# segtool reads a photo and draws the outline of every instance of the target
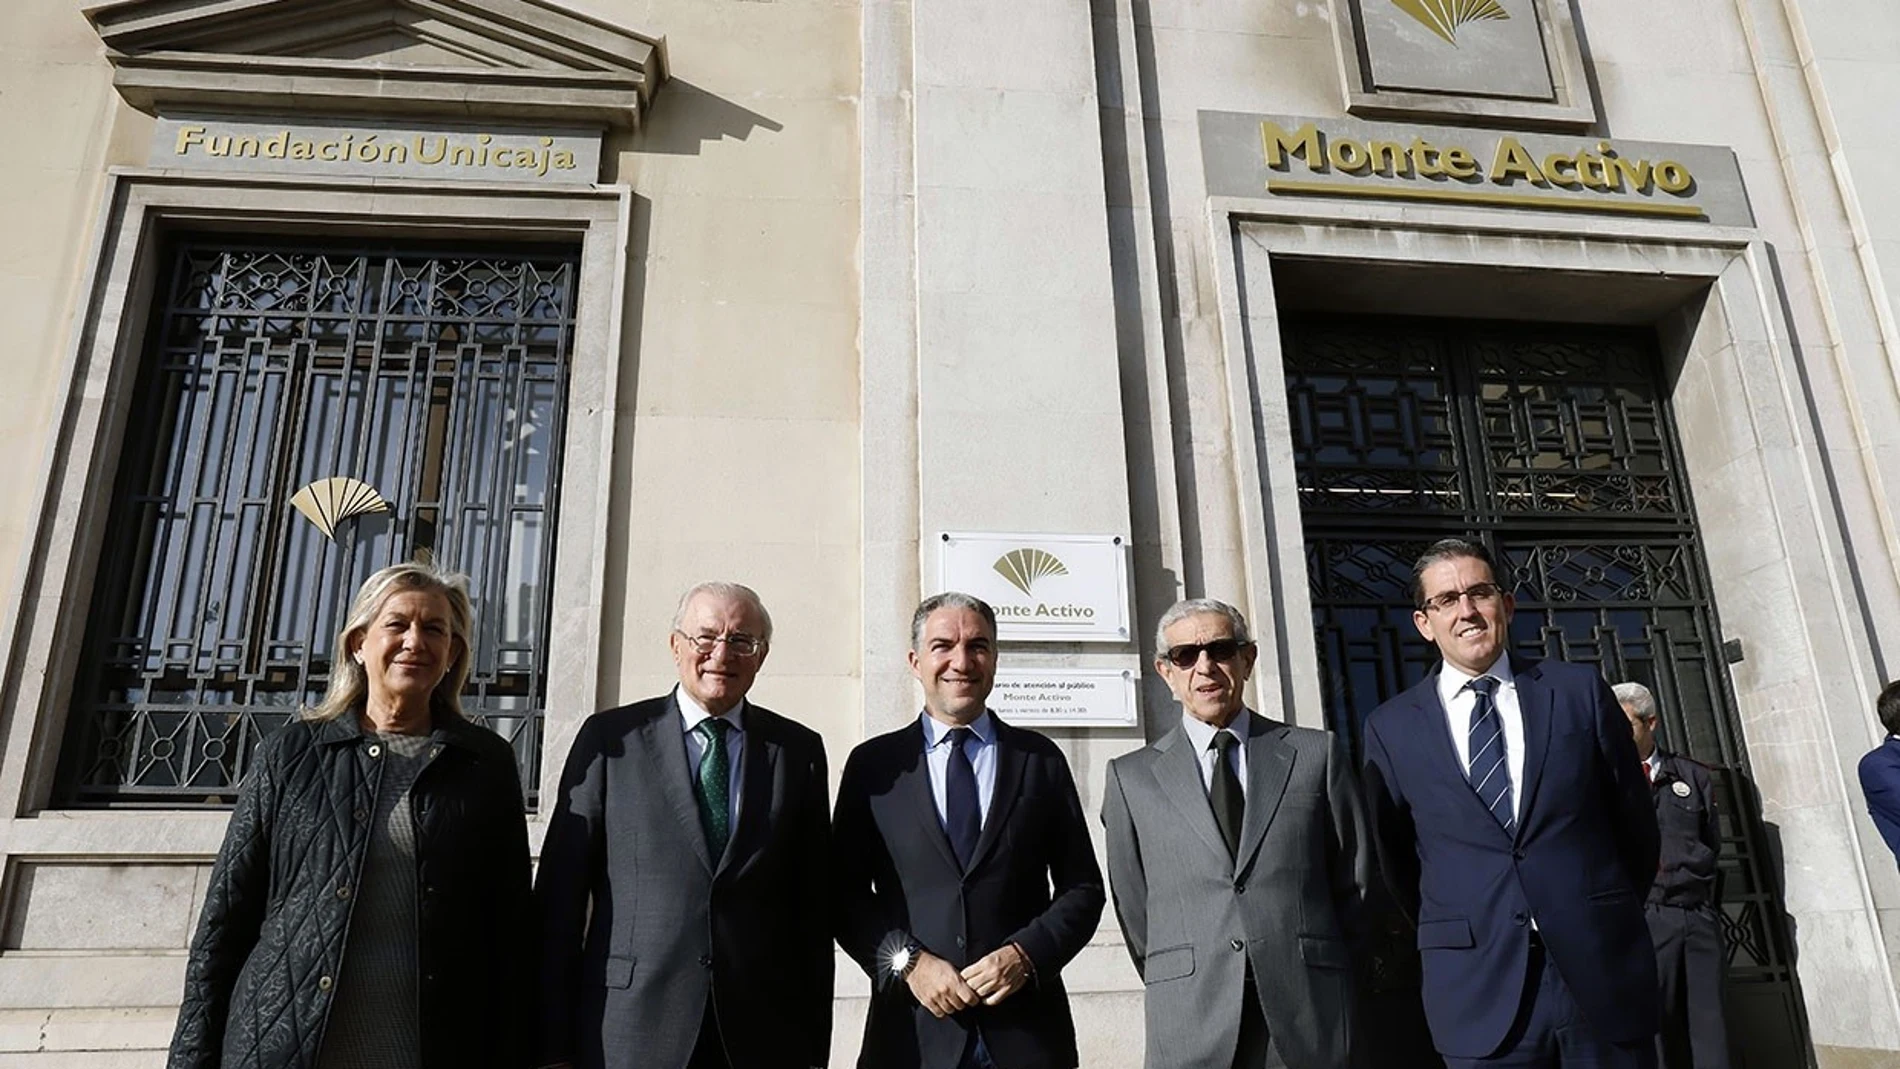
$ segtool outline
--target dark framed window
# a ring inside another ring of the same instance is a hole
[[[336,631],[357,587],[373,570],[420,557],[469,574],[477,621],[465,710],[514,744],[532,806],[544,705],[552,570],[579,263],[574,249],[379,248],[248,243],[208,234],[173,240],[155,294],[147,348],[135,381],[62,753],[58,797],[67,805],[229,805],[256,743],[324,693]],[[302,488],[335,477],[357,480],[389,507],[341,519],[328,534],[291,504]]]

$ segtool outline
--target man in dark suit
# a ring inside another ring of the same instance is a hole
[[[1718,813],[1707,768],[1692,759],[1663,751],[1656,742],[1658,711],[1653,694],[1641,683],[1625,682],[1611,688],[1627,718],[1651,790],[1661,839],[1660,866],[1645,902],[1645,914],[1657,955],[1661,1025],[1657,1048],[1663,1069],[1729,1069],[1723,995],[1724,951],[1715,902],[1720,839]]]
[[[1154,743],[1111,762],[1103,806],[1111,889],[1129,952],[1145,983],[1146,1069],[1346,1069],[1353,1064],[1354,954],[1370,860],[1359,796],[1344,749],[1330,732],[1290,726],[1244,708],[1243,691],[1257,653],[1240,610],[1222,602],[1204,599],[1179,602],[1157,624],[1157,666],[1183,708],[1179,724]]]
[[[1900,680],[1886,684],[1877,699],[1876,712],[1888,735],[1881,744],[1863,756],[1858,767],[1859,777],[1870,816],[1892,852],[1900,858]]]
[[[735,583],[704,583],[681,598],[670,641],[680,683],[670,694],[593,715],[582,724],[566,764],[541,856],[536,889],[542,955],[540,1065],[572,1065],[581,1069],[806,1069],[828,1063],[833,987],[827,872],[829,851],[826,757],[818,734],[744,699],[768,653],[772,623],[756,593]]]
[[[1489,554],[1477,543],[1448,538],[1430,546],[1414,566],[1415,626],[1444,659],[1437,672],[1372,712],[1364,725],[1369,816],[1378,855],[1396,898],[1417,922],[1427,1020],[1448,1068],[1654,1067],[1656,962],[1641,906],[1658,868],[1658,835],[1652,804],[1627,723],[1606,683],[1587,667],[1512,657],[1506,650],[1514,600],[1497,582]]]
[[[861,743],[849,756],[840,785],[835,821],[839,942],[872,979],[874,990],[858,1065],[864,1069],[1067,1069],[1079,1064],[1075,1034],[1060,971],[1085,945],[1096,928],[1106,898],[1071,772],[1060,750],[1042,734],[1006,725],[985,707],[996,668],[996,620],[991,606],[971,596],[947,592],[924,600],[913,617],[910,665],[924,692],[924,711],[917,722]]]

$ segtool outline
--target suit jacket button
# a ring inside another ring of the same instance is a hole
[[[1234,889],[1236,894],[1244,894],[1246,890],[1246,884],[1244,882],[1236,884]]]
[[[1526,855],[1524,850],[1521,848],[1515,848],[1512,853],[1512,856],[1517,860],[1524,860]]]
[[[1237,952],[1244,951],[1245,945],[1243,941],[1238,938],[1231,940],[1230,944],[1233,950]]]
[[[1525,926],[1528,922],[1528,917],[1526,913],[1520,911],[1513,914],[1512,920],[1515,925],[1520,926]]]
[[[711,955],[701,955],[698,962],[701,967],[710,968],[713,963]]]
[[[961,949],[965,947],[966,943],[965,937],[961,936],[957,936],[955,942],[957,947]]]

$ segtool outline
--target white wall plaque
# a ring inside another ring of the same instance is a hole
[[[1058,727],[1133,727],[1139,725],[1136,700],[1138,678],[1135,670],[1124,668],[1035,668],[1027,669],[999,669],[987,705],[1007,723],[1019,726]]]
[[[1035,641],[1132,642],[1127,581],[1127,541],[1119,536],[1027,535],[946,532],[940,536],[939,589],[961,591],[986,600],[998,614],[998,639]]]

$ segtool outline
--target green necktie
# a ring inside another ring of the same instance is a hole
[[[721,858],[730,836],[730,766],[724,735],[731,725],[719,717],[709,717],[694,728],[702,742],[702,752],[697,771],[697,798],[710,852],[715,867]]]

